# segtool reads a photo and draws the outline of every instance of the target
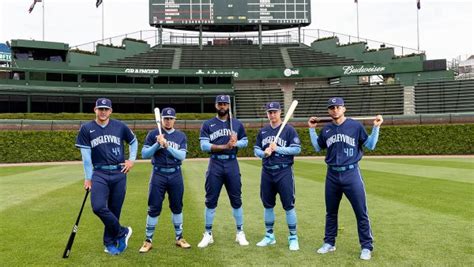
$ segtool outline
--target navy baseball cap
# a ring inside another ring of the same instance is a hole
[[[170,107],[165,107],[167,108],[162,109],[161,116],[163,118],[176,118],[176,113],[175,109],[174,109]]]
[[[328,108],[332,106],[344,106],[344,102],[343,98],[337,97],[333,97],[329,99],[327,105]]]
[[[266,111],[268,112],[269,111],[276,111],[281,110],[281,106],[279,102],[270,102],[268,103],[267,103],[265,107],[266,107]]]
[[[226,103],[230,104],[230,96],[228,95],[218,95],[216,98],[215,103]]]
[[[112,103],[110,99],[104,98],[100,98],[96,100],[95,108],[107,108],[111,109],[112,107]]]

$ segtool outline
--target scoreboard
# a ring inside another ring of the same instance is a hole
[[[310,0],[150,0],[149,10],[150,20],[149,22],[151,26],[160,26],[168,28],[172,28],[193,30],[198,29],[201,24],[204,29],[214,31],[223,31],[235,29],[242,30],[256,30],[259,24],[265,29],[277,29],[295,27],[300,25],[304,26],[309,25],[311,21],[310,6]]]

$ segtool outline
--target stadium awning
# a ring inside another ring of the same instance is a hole
[[[11,61],[11,50],[9,46],[4,43],[0,43],[0,62],[7,62]]]

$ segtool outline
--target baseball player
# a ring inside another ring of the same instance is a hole
[[[264,219],[266,231],[264,238],[256,246],[263,247],[275,244],[276,242],[273,228],[275,219],[274,208],[276,201],[276,195],[279,194],[282,205],[286,213],[286,218],[289,230],[288,242],[290,250],[299,250],[299,246],[297,234],[297,218],[295,208],[295,188],[293,170],[294,156],[299,154],[301,150],[300,140],[296,131],[291,125],[287,124],[282,131],[277,141],[275,139],[277,134],[280,129],[282,122],[281,117],[281,108],[279,102],[271,102],[266,104],[266,111],[270,124],[262,128],[258,134],[254,150],[255,155],[262,159],[262,165],[260,195],[264,208]]]
[[[338,223],[338,209],[343,194],[345,194],[352,206],[356,216],[358,229],[359,240],[361,247],[361,251],[360,258],[364,260],[370,260],[373,247],[373,240],[367,208],[365,188],[358,164],[362,157],[363,153],[363,146],[371,150],[374,149],[378,140],[380,126],[383,121],[382,115],[377,115],[374,121],[373,128],[370,137],[360,122],[347,118],[344,114],[346,110],[343,99],[339,97],[333,97],[328,100],[327,108],[332,122],[325,125],[318,136],[315,130],[318,119],[315,117],[311,117],[308,122],[310,135],[312,144],[316,151],[327,149],[325,160],[327,164],[327,171],[325,187],[326,220],[324,244],[316,252],[323,254],[335,251],[335,240],[337,235]]]
[[[143,245],[139,250],[140,253],[145,253],[152,249],[152,244],[153,236],[162,208],[162,204],[165,197],[165,193],[168,193],[169,199],[169,205],[172,212],[172,220],[175,230],[175,234],[176,246],[183,248],[191,248],[190,244],[183,238],[183,217],[182,213],[184,186],[181,165],[186,156],[187,150],[187,142],[186,135],[181,131],[174,129],[174,125],[176,117],[176,113],[174,109],[168,107],[163,109],[161,114],[163,126],[163,134],[159,135],[158,129],[154,129],[148,133],[142,151],[142,159],[152,158],[153,171],[150,180],[148,202],[148,214],[146,222],[145,241]]]
[[[239,148],[247,147],[248,141],[245,130],[241,122],[236,119],[230,119],[229,115],[230,103],[230,95],[220,95],[216,97],[215,106],[217,112],[217,116],[204,122],[200,131],[200,144],[201,150],[210,153],[210,157],[205,184],[206,195],[205,206],[205,231],[202,239],[198,245],[199,248],[204,248],[213,243],[212,227],[219,196],[223,185],[224,185],[227,191],[233,211],[233,215],[235,219],[237,231],[235,240],[239,245],[244,246],[248,245],[243,228],[243,213],[241,195],[241,180],[240,171],[237,159],[237,152]]]
[[[122,227],[119,221],[122,206],[124,201],[126,189],[126,175],[133,166],[137,153],[138,143],[134,134],[124,123],[109,118],[112,113],[112,101],[106,98],[98,98],[94,110],[96,116],[95,120],[85,124],[80,129],[76,141],[76,147],[80,148],[84,165],[85,177],[84,185],[85,189],[91,191],[91,203],[93,211],[102,221],[105,227],[104,231],[103,240],[105,247],[104,251],[112,255],[116,255],[122,253],[127,247],[129,238],[132,234],[132,227]],[[124,141],[128,143],[130,154],[127,161],[124,157]]]

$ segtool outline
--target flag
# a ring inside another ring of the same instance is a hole
[[[358,3],[358,0],[354,0],[354,3]]]
[[[42,0],[34,0],[30,7],[28,11],[29,11],[30,14],[33,10],[37,2],[42,2]]]
[[[421,9],[421,5],[420,0],[417,0],[417,8],[418,10]]]
[[[97,8],[102,4],[103,0],[97,0],[96,2],[96,6]]]

